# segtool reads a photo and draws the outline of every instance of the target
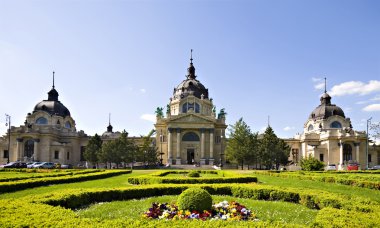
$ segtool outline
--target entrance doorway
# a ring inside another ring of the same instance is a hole
[[[194,164],[194,149],[187,149],[187,164]]]
[[[34,140],[30,139],[31,140],[27,140],[25,143],[24,148],[24,157],[31,158],[33,156],[34,152]]]

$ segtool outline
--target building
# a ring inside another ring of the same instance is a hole
[[[294,164],[298,164],[301,158],[309,156],[312,156],[328,164],[334,164],[338,165],[338,169],[345,169],[348,163],[354,162],[359,163],[362,169],[366,169],[366,139],[366,132],[354,130],[350,120],[351,119],[346,117],[342,109],[338,106],[331,103],[331,97],[326,90],[320,99],[320,104],[314,109],[305,123],[303,133],[295,136],[295,138],[285,140],[291,148],[290,159]],[[378,155],[374,146],[369,149],[368,159],[370,163],[370,166],[377,164]]]
[[[157,120],[155,125],[157,146],[162,155],[163,163],[180,165],[181,164],[192,164],[209,165],[220,164],[223,158],[223,152],[225,145],[225,130],[227,126],[225,123],[225,113],[223,108],[216,117],[216,111],[214,107],[212,98],[209,97],[209,92],[202,83],[198,80],[196,75],[192,57],[191,58],[186,78],[174,89],[173,94],[167,107],[166,116],[165,118],[161,109],[156,110]]]
[[[10,152],[7,152],[8,144],[8,137],[1,138],[0,144],[0,148],[3,154],[0,159],[0,163],[5,163],[8,159],[8,155],[10,161],[42,161],[59,163],[64,164],[76,164],[84,159],[81,156],[88,141],[88,136],[82,131],[77,131],[75,125],[75,121],[71,116],[70,111],[58,99],[59,95],[54,84],[54,71],[53,74],[53,84],[52,88],[48,93],[48,99],[40,102],[36,104],[32,112],[27,114],[24,125],[17,127],[11,127],[10,134]]]

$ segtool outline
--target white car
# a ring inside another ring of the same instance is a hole
[[[27,165],[27,168],[35,168],[35,166],[40,164],[43,162],[34,162],[32,163]]]
[[[40,168],[51,169],[55,167],[55,164],[51,162],[42,162],[39,164],[34,166],[33,168]]]
[[[325,167],[325,171],[336,171],[337,169],[336,165],[334,164],[330,164]]]

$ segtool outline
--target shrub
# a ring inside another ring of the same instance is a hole
[[[210,194],[207,191],[200,188],[190,188],[182,192],[178,198],[178,206],[179,210],[186,210],[202,212],[205,210],[211,210],[212,206],[212,198]]]
[[[190,177],[200,177],[200,173],[196,171],[192,171],[190,172],[189,172],[187,176]]]
[[[318,171],[323,170],[324,164],[324,163],[315,158],[311,156],[309,156],[309,157],[301,159],[300,163],[302,170],[309,171]]]

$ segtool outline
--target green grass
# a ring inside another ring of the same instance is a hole
[[[130,174],[126,174],[113,177],[109,178],[95,180],[89,181],[79,182],[67,184],[52,185],[48,186],[33,188],[19,191],[11,193],[0,194],[0,199],[6,199],[17,198],[39,194],[49,193],[52,192],[69,189],[75,189],[98,188],[104,188],[121,187],[132,186],[127,182],[128,177],[143,175],[147,174],[152,172],[152,170],[135,170]]]
[[[236,199],[235,197],[227,196],[213,196],[213,202],[216,203],[224,200],[231,201],[236,201],[244,205],[254,213],[262,221],[279,221],[287,223],[306,225],[313,222],[318,212],[317,210],[312,210],[300,205],[284,202],[280,202],[262,201],[246,199]],[[81,209],[76,212],[80,217],[87,218],[94,218],[102,220],[123,218],[142,219],[143,213],[149,209],[154,202],[167,203],[176,203],[177,197],[175,196],[162,196],[158,197],[154,197],[137,200],[121,201],[117,201],[104,203],[100,203],[92,205],[87,208]]]
[[[173,178],[188,178],[187,173],[185,174],[169,174],[164,176],[164,177]],[[221,177],[217,174],[201,173],[200,172],[200,177],[205,178],[216,178]]]
[[[315,181],[309,180],[302,180],[295,178],[284,178],[259,174],[255,173],[257,177],[260,184],[277,186],[282,187],[288,187],[309,189],[313,189],[322,190],[330,192],[335,193],[351,196],[355,196],[369,199],[380,203],[380,191],[376,190],[369,189],[351,186],[339,184],[322,182]]]

